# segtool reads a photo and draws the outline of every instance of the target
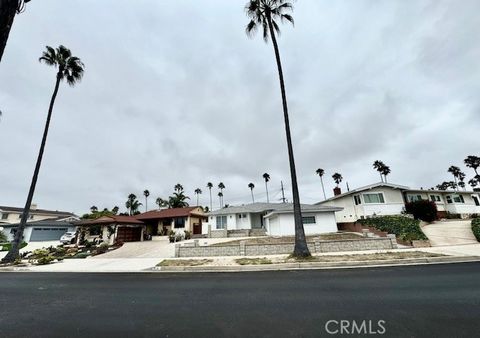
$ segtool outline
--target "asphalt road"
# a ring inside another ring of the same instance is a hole
[[[344,336],[378,336],[395,337],[478,337],[480,330],[480,263],[422,266],[336,270],[286,271],[278,272],[185,274],[85,274],[63,273],[0,273],[0,337],[252,337],[338,337],[343,326]]]

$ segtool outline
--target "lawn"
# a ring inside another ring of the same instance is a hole
[[[239,245],[239,241],[245,241],[247,245],[260,244],[258,245],[269,244],[277,244],[294,243],[295,237],[293,236],[274,237],[268,236],[258,237],[239,240],[233,240],[229,242],[225,242],[212,244],[209,246]],[[313,236],[307,236],[307,242],[313,242],[315,238],[320,238],[320,240],[360,240],[365,238],[359,233],[329,233]]]

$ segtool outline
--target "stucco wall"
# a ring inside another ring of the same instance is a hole
[[[313,216],[316,220],[316,224],[304,224],[305,235],[311,235],[338,231],[335,219],[334,212],[322,212],[320,213],[302,213],[303,217]],[[294,216],[293,214],[277,214],[271,219],[267,217],[267,234],[273,236],[291,236],[295,235]]]

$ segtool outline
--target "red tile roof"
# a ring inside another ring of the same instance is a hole
[[[79,225],[85,224],[83,225],[104,224],[144,224],[143,222],[137,219],[133,216],[122,216],[117,215],[113,216],[104,216],[94,220],[90,220],[82,221]]]
[[[159,210],[151,211],[140,214],[135,216],[138,220],[146,220],[157,219],[168,218],[183,217],[187,217],[192,214],[203,216],[202,212],[191,213],[199,207],[186,207],[184,208],[175,208]]]

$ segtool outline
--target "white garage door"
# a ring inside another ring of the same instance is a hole
[[[44,228],[36,227],[32,229],[32,233],[30,239],[30,241],[55,241],[60,239],[60,237],[68,231],[68,228],[50,228],[46,227]]]

